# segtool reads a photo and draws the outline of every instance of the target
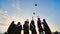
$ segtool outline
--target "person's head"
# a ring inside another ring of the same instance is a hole
[[[14,24],[14,22],[13,20],[11,24]]]
[[[40,18],[37,19],[40,20]]]
[[[20,22],[18,22],[17,26],[20,25]]]
[[[44,20],[43,18],[43,22],[46,22],[45,18]]]

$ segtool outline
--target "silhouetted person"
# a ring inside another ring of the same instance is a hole
[[[8,33],[9,34],[14,34],[14,32],[16,28],[16,23],[15,25],[13,20],[7,31]]]
[[[26,20],[23,26],[24,34],[29,34],[29,22],[27,21]]]
[[[45,33],[46,34],[51,34],[51,31],[48,25],[45,20],[44,18],[43,21],[43,25]]]
[[[33,34],[37,34],[36,29],[34,22],[34,20],[32,20],[30,24],[30,29],[32,33]]]
[[[43,33],[43,30],[40,18],[39,17],[37,22],[38,30],[40,34]]]
[[[17,27],[15,31],[15,34],[21,34],[22,26],[20,23],[21,22],[18,22]]]

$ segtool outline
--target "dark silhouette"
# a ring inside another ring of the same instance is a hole
[[[30,29],[32,33],[33,34],[37,34],[36,29],[34,22],[34,20],[32,20],[30,24]]]
[[[18,22],[17,27],[15,31],[15,34],[21,34],[22,26],[20,23],[21,22]]]
[[[13,20],[7,31],[8,33],[9,34],[14,34],[16,32],[14,32],[16,28],[16,23],[15,25]]]
[[[52,34],[50,29],[48,25],[45,20],[46,19],[43,19],[43,23],[45,34]]]
[[[23,26],[24,34],[29,34],[29,24],[28,26],[29,22],[30,21],[25,21],[24,25]]]
[[[37,22],[38,30],[40,34],[43,33],[43,29],[41,25],[42,25],[41,22],[40,18],[39,17]]]
[[[48,25],[45,20],[44,18],[42,23],[39,17],[38,18],[37,23],[39,34],[52,34],[50,29]],[[8,32],[3,33],[6,34],[21,34],[22,26],[19,21],[17,25],[13,23],[15,22],[13,20],[9,27],[7,31]],[[33,16],[30,24],[30,29],[32,34],[37,34],[36,29],[35,23],[33,19]],[[29,34],[29,22],[27,18],[27,22],[26,20],[23,26],[24,34]],[[43,29],[42,27],[43,24]],[[56,34],[58,33],[57,31]],[[35,16],[35,13],[34,14]]]
[[[37,6],[37,4],[34,5]]]
[[[59,32],[57,31],[52,34],[59,34]]]

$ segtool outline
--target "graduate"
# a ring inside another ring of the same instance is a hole
[[[32,33],[33,34],[37,34],[36,29],[36,27],[34,23],[35,23],[33,19],[33,16],[30,24],[30,29]]]
[[[29,21],[25,21],[24,25],[23,26],[24,34],[29,34]]]
[[[50,29],[45,19],[43,19],[43,25],[45,33],[46,34],[52,34]]]
[[[14,32],[16,28],[16,23],[15,25],[13,20],[9,27],[7,31],[8,33],[9,34],[14,34],[16,32]]]
[[[38,17],[37,23],[39,34],[42,34],[43,32],[42,24],[40,18]]]
[[[18,22],[17,27],[15,31],[15,34],[21,34],[22,26],[20,22]]]

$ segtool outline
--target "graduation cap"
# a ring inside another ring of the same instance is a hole
[[[35,12],[33,12],[33,15],[35,15]]]
[[[37,4],[34,5],[37,6]]]

